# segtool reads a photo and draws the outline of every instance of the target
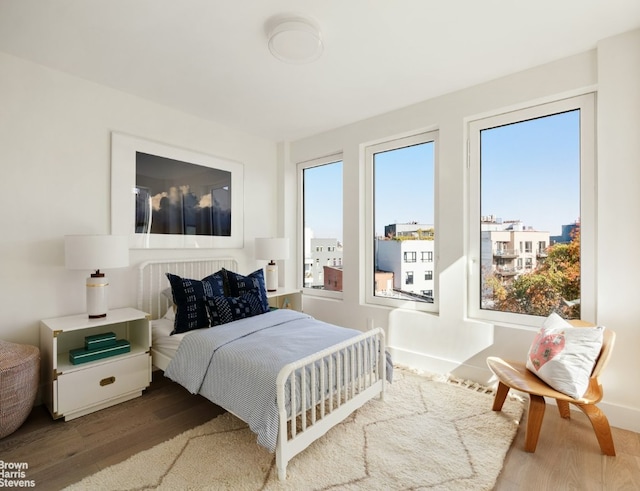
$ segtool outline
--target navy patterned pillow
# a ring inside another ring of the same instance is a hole
[[[246,276],[224,269],[222,269],[227,295],[233,297],[239,297],[250,292],[256,293],[261,301],[264,312],[268,311],[269,307],[264,277],[264,272],[262,268]]]
[[[216,295],[225,295],[223,272],[219,271],[200,280],[196,280],[182,277],[168,273],[166,275],[171,285],[174,303],[176,306],[176,311],[174,324],[174,328],[171,334],[177,334],[210,326],[205,301],[205,297],[212,297]]]
[[[206,305],[209,315],[211,326],[215,326],[250,317],[261,314],[265,312],[263,308],[261,300],[255,292],[249,292],[239,297],[226,297],[222,296],[206,297]]]

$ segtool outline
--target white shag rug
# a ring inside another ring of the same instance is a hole
[[[373,399],[289,462],[286,482],[278,481],[274,455],[256,444],[256,437],[242,421],[227,413],[70,486],[67,490],[231,490],[392,490],[396,489],[445,490],[488,490],[493,489],[523,412],[523,402],[508,397],[501,412],[491,411],[493,394],[485,388],[462,382],[450,381],[396,369],[393,384],[388,385],[384,401]]]

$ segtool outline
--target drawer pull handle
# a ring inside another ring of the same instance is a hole
[[[103,387],[114,383],[116,379],[115,378],[114,376],[113,376],[102,379],[100,382],[100,386],[104,386]]]

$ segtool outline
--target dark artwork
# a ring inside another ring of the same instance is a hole
[[[136,192],[135,233],[223,236],[231,236],[231,172],[207,167],[140,152],[136,152]]]

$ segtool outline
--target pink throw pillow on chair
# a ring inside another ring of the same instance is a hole
[[[591,374],[602,347],[603,337],[603,327],[574,327],[556,313],[552,313],[545,321],[530,347],[526,362],[527,368],[554,389],[576,399],[580,399],[587,390]]]

